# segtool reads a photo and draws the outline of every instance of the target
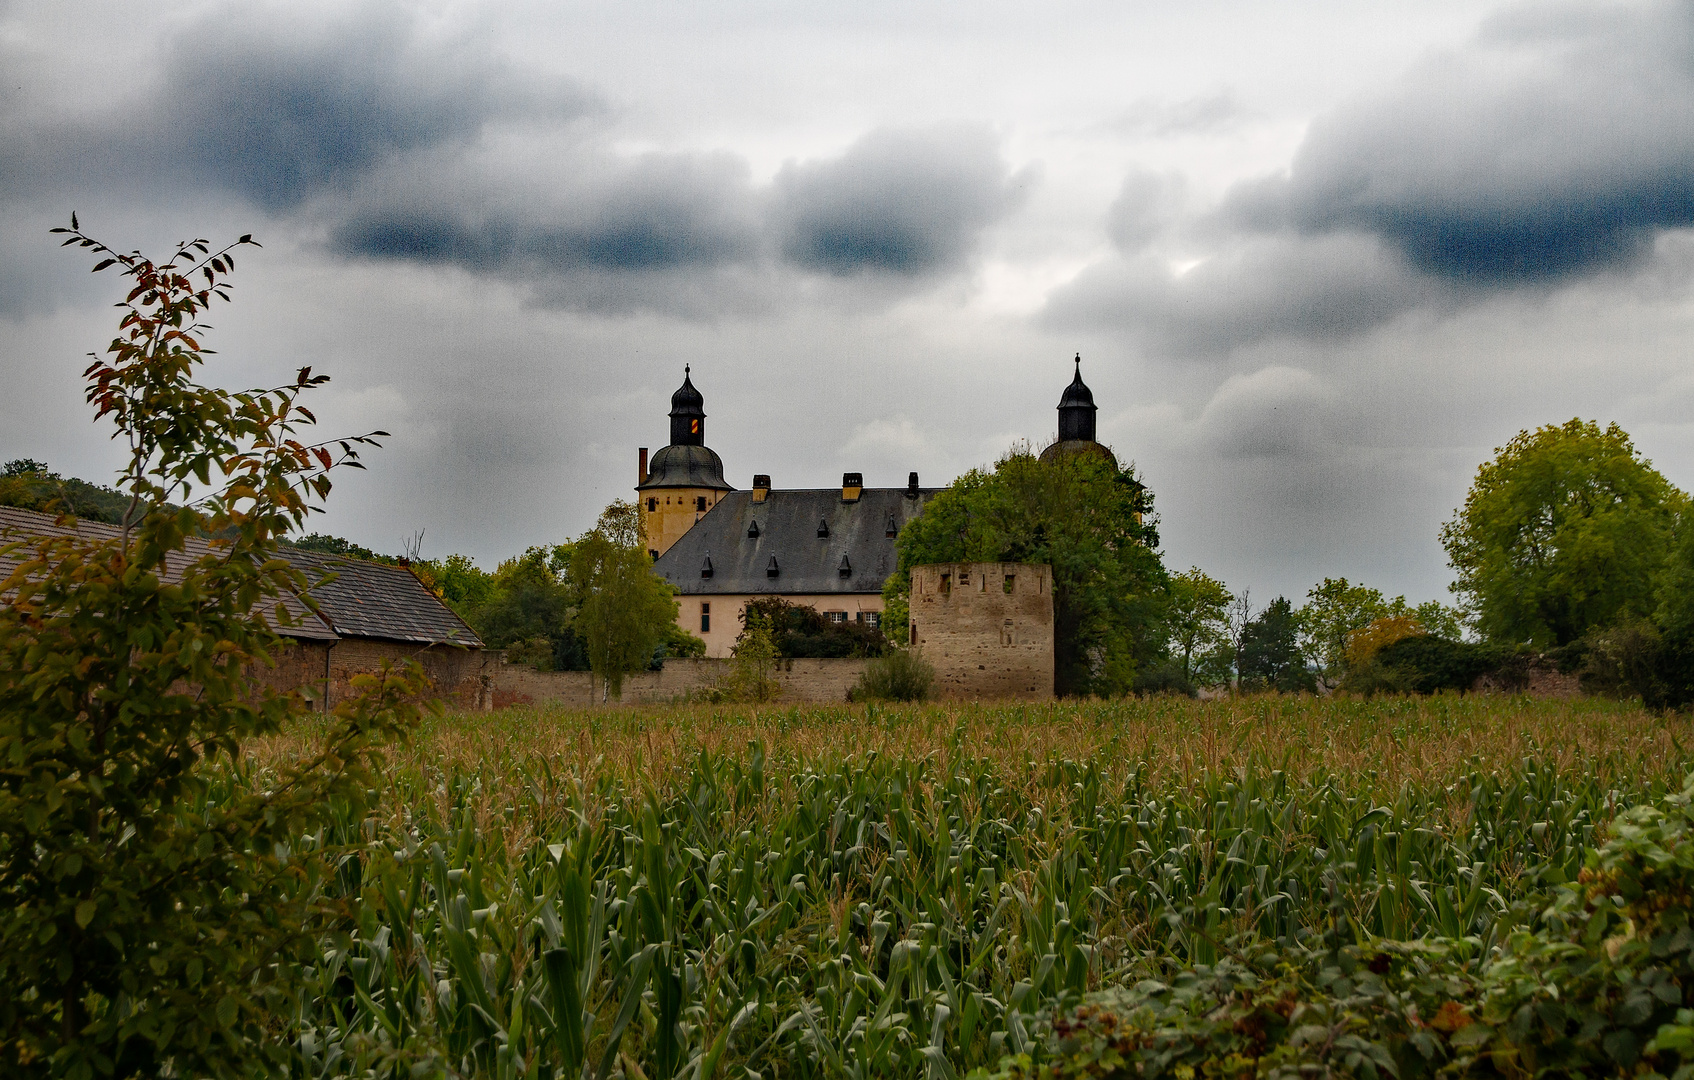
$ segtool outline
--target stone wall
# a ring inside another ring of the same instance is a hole
[[[1010,698],[1040,700],[1052,698],[1054,653],[1052,580],[1049,566],[1008,563],[960,563],[919,566],[911,569],[910,638],[924,660],[936,670],[937,696],[954,699]]]
[[[503,658],[491,669],[493,707],[550,703],[581,707],[601,705],[604,689],[600,681],[589,672],[539,672],[522,665],[503,663]],[[666,660],[661,671],[635,673],[624,680],[622,698],[613,700],[612,704],[655,704],[686,700],[715,688],[729,674],[729,661],[709,658],[675,658]],[[777,661],[773,676],[780,687],[777,701],[803,703],[846,702],[848,691],[859,682],[868,660],[844,659],[794,659]]]
[[[407,658],[419,662],[432,684],[434,692],[456,709],[492,708],[492,672],[500,654],[450,645],[427,645],[371,639],[344,638],[331,644],[319,641],[289,641],[273,653],[274,667],[254,666],[249,675],[255,683],[283,691],[304,687],[320,693],[325,685],[327,652],[328,708],[348,695],[353,675],[378,673],[383,661],[398,662]]]

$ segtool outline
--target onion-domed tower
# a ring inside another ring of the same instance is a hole
[[[1111,451],[1096,440],[1096,407],[1091,391],[1080,377],[1080,353],[1075,358],[1076,367],[1073,380],[1065,390],[1057,407],[1059,415],[1057,440],[1042,451],[1040,459],[1048,462],[1063,454],[1080,453],[1102,457],[1116,466],[1117,462]]]
[[[641,450],[640,480],[637,489],[648,544],[655,557],[665,551],[715,505],[722,493],[734,490],[724,479],[722,460],[705,445],[705,417],[702,394],[692,385],[690,368],[685,365],[685,381],[672,397],[670,415],[670,442],[648,461],[646,449]]]

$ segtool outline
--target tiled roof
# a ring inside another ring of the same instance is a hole
[[[74,529],[59,525],[56,515],[0,505],[0,547],[34,538],[76,535],[95,540],[113,539],[121,535],[121,529],[115,525],[78,519]],[[283,626],[266,610],[265,619],[272,629],[285,636],[299,639],[333,641],[339,636],[293,595],[283,595],[281,602],[293,625]],[[184,551],[167,556],[165,582],[177,581],[187,563],[204,555],[211,547],[207,540],[192,537],[187,539]],[[0,555],[0,581],[9,577],[19,564],[32,556],[26,551]]]
[[[360,637],[433,644],[443,643],[479,647],[483,644],[470,628],[406,568],[283,547],[277,553],[305,575],[319,610],[315,615],[295,596],[284,596],[281,601],[296,625],[280,627],[267,612],[266,621],[281,635],[301,639],[334,641],[341,637]],[[0,547],[15,540],[71,534],[72,530],[59,526],[54,515],[0,506]],[[178,579],[186,562],[205,553],[211,547],[205,539],[189,538],[185,551],[168,558],[166,580]],[[78,519],[74,533],[93,539],[115,538],[121,533],[117,526]],[[0,581],[9,575],[29,554],[0,555]],[[319,583],[330,572],[337,575],[334,581]]]
[[[728,493],[655,562],[655,570],[685,595],[787,594],[876,594],[897,565],[895,541],[888,533],[903,528],[938,489],[920,489],[914,497],[902,488],[864,488],[858,501],[844,502],[840,488],[824,489],[770,490],[764,502],[755,502],[751,491]],[[701,574],[708,556],[713,570],[709,578]],[[819,537],[821,522],[829,535]]]
[[[285,547],[278,553],[305,574],[312,585],[309,592],[318,602],[320,614],[341,636],[436,644],[440,643],[482,647],[481,639],[439,598],[424,586],[408,568]],[[335,580],[318,584],[329,573],[336,574]]]

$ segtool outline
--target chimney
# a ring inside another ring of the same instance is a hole
[[[753,502],[760,503],[766,501],[771,487],[771,482],[769,474],[755,474],[752,487]]]
[[[908,481],[906,497],[911,498],[916,498],[918,494],[919,484],[919,477],[917,472],[913,471],[908,474]]]
[[[842,498],[844,502],[857,502],[860,498],[863,487],[862,474],[855,472],[843,473],[842,490]]]
[[[640,447],[638,454],[638,484],[645,484],[648,478],[648,448]]]

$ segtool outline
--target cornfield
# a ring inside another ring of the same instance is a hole
[[[344,852],[334,884],[353,905],[347,933],[327,942],[296,1014],[278,1018],[305,1074],[632,1078],[957,1076],[1032,1045],[1057,1011],[1091,988],[1143,978],[1269,940],[1320,934],[1341,911],[1374,936],[1470,936],[1483,951],[1524,918],[1542,888],[1575,877],[1585,849],[1617,810],[1681,785],[1687,724],[1613,703],[1464,698],[1359,702],[1267,697],[1208,703],[1163,701],[1032,706],[535,711],[441,717],[392,756],[379,819],[346,821],[311,842]],[[261,783],[267,763],[300,751],[314,736],[308,729],[257,750],[229,784]]]

